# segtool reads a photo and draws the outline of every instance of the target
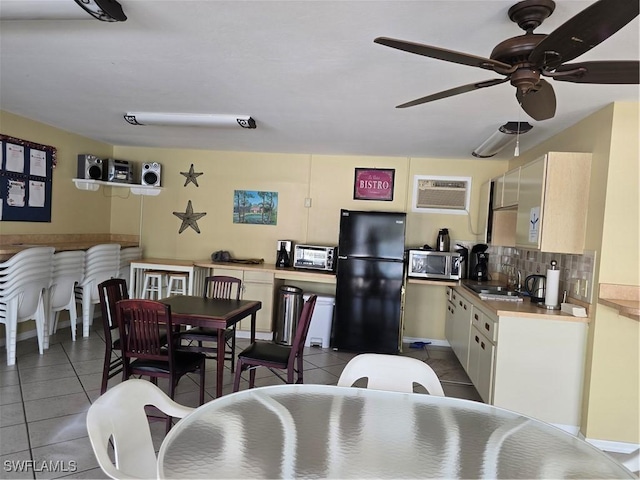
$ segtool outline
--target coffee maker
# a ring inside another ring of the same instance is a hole
[[[488,268],[489,254],[485,251],[488,249],[488,245],[484,244],[475,244],[472,248],[470,256],[469,273],[469,278],[480,282],[489,280]]]
[[[460,261],[460,279],[468,279],[469,255],[469,249],[460,244],[456,244],[455,252],[460,253],[459,263]]]
[[[278,268],[285,268],[293,266],[293,242],[289,240],[277,240],[276,266]]]

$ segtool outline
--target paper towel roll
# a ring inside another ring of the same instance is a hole
[[[545,301],[545,305],[551,307],[555,307],[559,305],[558,299],[559,295],[560,269],[547,269],[546,274],[546,284]]]

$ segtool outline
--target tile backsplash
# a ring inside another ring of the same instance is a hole
[[[493,246],[489,248],[489,272],[494,273],[500,273],[511,284],[515,284],[517,280],[517,271],[520,271],[523,283],[527,275],[538,274],[545,275],[553,260],[557,261],[558,267],[561,271],[560,280],[559,298],[562,299],[564,290],[569,297],[592,304],[592,297],[596,252],[585,250],[582,255],[574,254],[549,253],[521,248]]]

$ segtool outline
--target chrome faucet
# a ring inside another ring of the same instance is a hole
[[[521,272],[520,270],[516,270],[516,274],[517,278],[516,282],[516,291],[519,292],[521,291],[522,285],[522,277]]]

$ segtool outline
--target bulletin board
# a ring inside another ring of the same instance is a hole
[[[56,162],[56,148],[0,134],[0,221],[51,222],[52,184],[52,172]]]

